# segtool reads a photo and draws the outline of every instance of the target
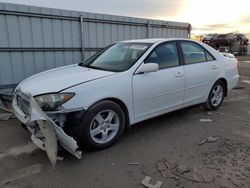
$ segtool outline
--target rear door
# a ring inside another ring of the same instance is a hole
[[[206,97],[209,92],[219,73],[219,67],[218,63],[214,57],[204,48],[196,42],[188,41],[180,41],[180,48],[181,48],[184,61],[184,68],[186,76],[185,90],[184,103],[186,106],[203,102],[206,100]]]

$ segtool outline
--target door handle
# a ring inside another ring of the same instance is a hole
[[[213,65],[211,69],[216,69],[219,68],[215,65]]]
[[[183,77],[184,75],[184,73],[180,72],[179,72],[174,76],[177,77]]]

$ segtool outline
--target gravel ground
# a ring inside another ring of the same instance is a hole
[[[34,146],[30,141],[30,134],[21,127],[19,122],[14,119],[7,121],[0,121],[0,187],[67,187],[102,188],[123,188],[143,187],[140,182],[148,175],[152,178],[151,184],[155,184],[157,180],[162,182],[162,188],[169,187],[186,187],[190,188],[201,187],[250,187],[250,94],[250,56],[241,56],[239,60],[240,81],[238,87],[230,92],[220,109],[215,112],[209,113],[199,106],[188,108],[140,123],[136,125],[122,137],[119,142],[112,147],[105,150],[93,152],[85,152],[83,159],[79,160],[72,156],[66,152],[61,153],[64,159],[58,162],[54,170],[50,164],[45,153]]]

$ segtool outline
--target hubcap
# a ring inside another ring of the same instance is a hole
[[[221,102],[223,97],[223,89],[221,85],[216,85],[213,89],[212,91],[211,102],[214,106],[218,106]]]
[[[104,144],[108,142],[113,139],[116,135],[119,129],[120,124],[120,120],[118,115],[117,114],[117,113],[112,110],[105,110],[100,112],[93,118],[90,129],[90,135],[93,140],[97,143],[102,144]]]

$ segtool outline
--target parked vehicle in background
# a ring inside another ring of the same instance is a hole
[[[213,46],[213,42],[212,44],[213,40],[213,39],[216,35],[217,37],[217,34],[209,33],[211,34],[208,34],[204,36],[203,35],[202,42],[211,46]]]
[[[234,54],[239,55],[246,55],[247,53],[248,47],[248,43],[249,41],[244,34],[238,33],[230,33],[226,34],[219,34],[209,35],[206,37],[204,37],[203,42],[211,46],[220,52],[225,52]],[[207,38],[211,40],[206,40]]]
[[[203,43],[185,39],[143,39],[115,43],[105,48],[82,63],[62,67],[37,74],[22,81],[15,90],[13,104],[16,116],[32,132],[34,143],[44,143],[44,138],[50,129],[43,131],[45,124],[40,125],[39,121],[47,121],[49,125],[55,129],[56,137],[63,147],[75,155],[79,156],[77,152],[83,148],[96,149],[102,149],[112,145],[122,134],[127,126],[176,110],[200,103],[208,110],[215,110],[220,107],[229,90],[237,85],[239,78],[236,59],[232,56],[225,56]]]

